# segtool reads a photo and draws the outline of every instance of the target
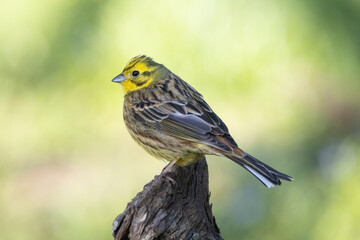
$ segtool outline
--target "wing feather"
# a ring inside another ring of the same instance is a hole
[[[132,106],[134,118],[138,121],[147,122],[149,126],[156,124],[156,129],[160,130],[169,135],[185,139],[190,141],[202,143],[229,152],[233,150],[227,145],[238,147],[230,135],[226,126],[220,118],[216,115],[198,92],[179,78],[175,76],[172,81],[166,80],[160,82],[157,88],[150,89],[148,93],[144,92],[133,96],[133,102]],[[172,94],[170,96],[168,92],[163,90],[167,90],[171,89]]]

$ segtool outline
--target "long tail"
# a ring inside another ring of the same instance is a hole
[[[265,185],[266,187],[270,188],[275,186],[276,185],[281,185],[281,183],[280,179],[288,181],[292,181],[294,179],[293,178],[272,168],[264,163],[258,160],[252,156],[244,152],[243,156],[226,155],[226,158],[227,157],[246,169]]]

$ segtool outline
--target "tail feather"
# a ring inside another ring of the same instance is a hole
[[[258,160],[252,156],[246,153],[241,157],[239,156],[230,155],[226,155],[227,157],[246,169],[265,185],[266,187],[270,188],[275,186],[276,185],[281,185],[281,183],[280,179],[288,181],[292,181],[294,179],[293,178],[272,168],[266,164]]]

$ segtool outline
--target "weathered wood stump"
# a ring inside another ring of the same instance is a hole
[[[119,215],[114,221],[113,226],[113,235],[115,240],[147,240],[154,239],[158,240],[167,239],[182,239],[186,240],[191,239],[222,239],[219,229],[212,214],[212,207],[209,202],[210,195],[208,184],[208,169],[205,157],[198,162],[184,167],[174,165],[166,175],[176,181],[176,183],[160,175],[156,176],[152,181],[145,185],[143,191],[138,193],[134,199],[128,204],[124,212]]]

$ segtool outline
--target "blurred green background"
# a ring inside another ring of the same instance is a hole
[[[136,55],[145,54],[162,63],[200,91],[207,101],[228,126],[233,136],[242,148],[272,166],[294,177],[295,181],[269,190],[248,173],[229,160],[216,157],[208,157],[211,197],[214,213],[224,239],[360,239],[360,113],[360,2],[355,0],[343,1],[290,1],[286,0],[222,1],[211,0],[193,1],[151,1],[37,0],[19,1],[1,0],[0,16],[0,239],[111,239],[112,221],[143,186],[162,170],[165,164],[146,154],[130,137],[125,128],[122,118],[123,93],[120,85],[111,83],[111,79],[121,72],[128,60]]]

